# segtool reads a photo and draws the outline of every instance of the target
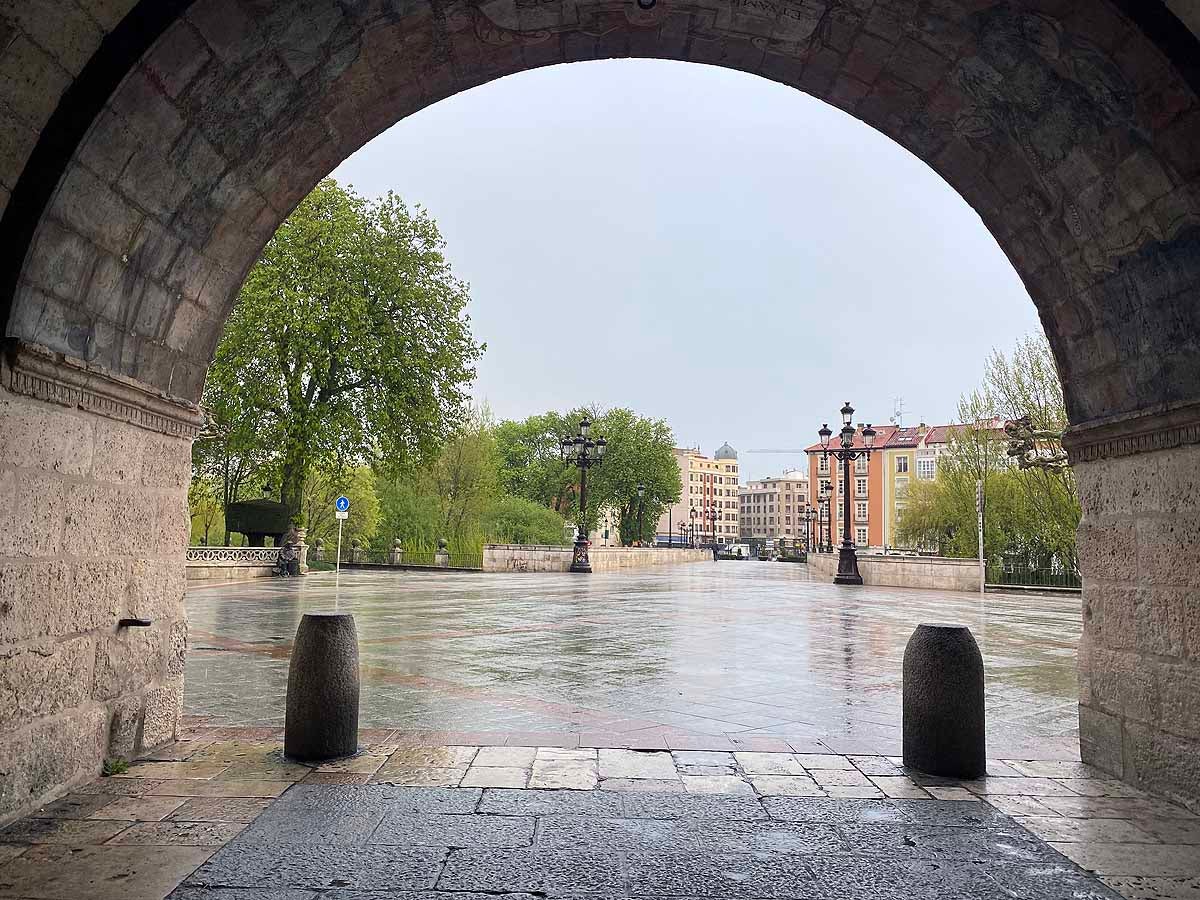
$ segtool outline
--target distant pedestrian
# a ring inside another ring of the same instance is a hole
[[[714,544],[712,547],[713,558],[714,562],[718,560],[718,547]]]

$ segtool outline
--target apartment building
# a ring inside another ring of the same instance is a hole
[[[819,543],[832,541],[834,547],[842,540],[845,507],[849,505],[851,535],[856,546],[864,548],[880,548],[885,546],[884,515],[884,487],[886,462],[880,448],[886,445],[897,428],[888,425],[876,426],[875,451],[861,456],[850,463],[849,484],[843,476],[843,465],[831,454],[825,456],[821,444],[817,443],[805,449],[809,466],[808,499],[821,513],[817,528],[825,535],[817,538]],[[856,429],[853,449],[864,449],[861,422]],[[839,442],[839,437],[835,430],[833,442]]]
[[[694,525],[696,543],[701,544],[716,543],[727,544],[736,542],[739,532],[739,468],[737,452],[726,442],[710,457],[703,455],[698,448],[675,448],[674,453],[680,475],[681,499],[660,518],[656,530],[656,542],[662,545],[679,543]]]
[[[788,538],[804,542],[807,524],[803,514],[809,498],[809,474],[802,470],[790,470],[779,476],[749,482],[739,490],[740,535],[743,540]]]

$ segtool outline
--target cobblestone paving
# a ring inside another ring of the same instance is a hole
[[[968,623],[983,648],[987,670],[989,752],[995,756],[1077,759],[1075,655],[1080,626],[1079,598],[965,594],[881,588],[842,587],[810,580],[802,566],[751,562],[702,563],[653,572],[570,575],[343,573],[339,603],[357,616],[363,674],[362,725],[400,728],[431,743],[500,744],[514,742],[666,749],[754,749],[830,753],[899,753],[901,653],[913,628],[924,620]],[[281,726],[289,647],[302,612],[333,606],[333,576],[319,574],[294,582],[272,581],[194,589],[187,596],[191,647],[187,667],[187,711],[227,725]]]
[[[52,900],[230,900],[433,900],[698,897],[778,900],[961,900],[1193,900],[1200,895],[1200,816],[1108,779],[1089,766],[1058,760],[990,760],[988,778],[961,783],[906,771],[888,756],[501,746],[411,746],[399,732],[365,732],[363,751],[350,759],[309,766],[285,760],[277,734],[199,726],[184,740],[136,764],[121,776],[98,780],[0,831],[0,896]]]

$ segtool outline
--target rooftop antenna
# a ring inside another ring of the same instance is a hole
[[[900,428],[903,428],[903,419],[905,412],[903,400],[903,396],[897,396],[894,400],[894,409],[893,414],[890,418],[890,422]]]

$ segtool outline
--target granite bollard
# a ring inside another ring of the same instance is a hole
[[[356,629],[353,616],[348,613],[305,613],[298,628],[290,660],[286,704],[284,752],[288,758],[305,761],[329,759],[354,755],[358,748],[360,678]]]
[[[973,635],[965,625],[929,623],[919,625],[907,643],[903,660],[903,762],[905,766],[931,775],[970,779],[986,775],[984,675],[982,656]]]

